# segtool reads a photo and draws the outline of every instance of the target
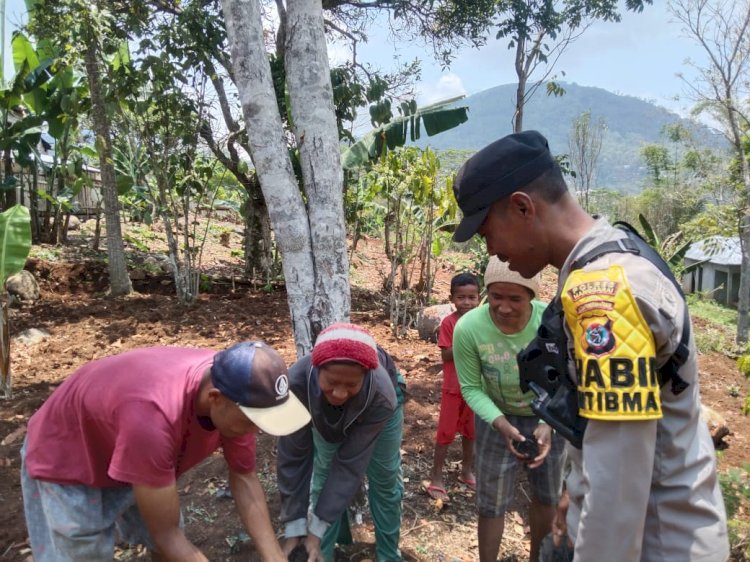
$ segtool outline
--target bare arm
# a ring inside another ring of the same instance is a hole
[[[165,487],[156,488],[140,485],[133,485],[135,499],[140,513],[155,544],[156,550],[155,560],[159,560],[179,562],[208,562],[207,558],[187,538],[179,525],[180,517],[179,501],[176,483]]]
[[[284,562],[288,559],[284,555],[276,537],[270,518],[264,491],[256,473],[252,472],[243,474],[229,470],[229,482],[238,512],[245,528],[253,540],[263,560],[267,562],[272,561]]]
[[[452,347],[448,347],[450,348],[441,348],[441,358],[443,362],[450,362],[454,360]]]

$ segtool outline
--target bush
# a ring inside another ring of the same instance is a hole
[[[738,562],[750,560],[750,522],[746,521],[742,510],[747,510],[750,499],[750,464],[745,464],[740,468],[732,468],[725,473],[719,475],[719,479],[727,514],[727,522],[729,535],[730,547],[733,556]]]

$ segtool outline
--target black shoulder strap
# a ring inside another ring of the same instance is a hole
[[[667,264],[654,248],[649,245],[631,225],[623,221],[614,222],[614,226],[623,230],[627,237],[619,240],[606,242],[594,248],[573,262],[571,269],[579,269],[608,253],[630,253],[639,255],[653,264],[673,285],[684,302],[685,297],[681,287]],[[687,361],[689,354],[689,343],[691,331],[689,313],[685,305],[683,327],[681,339],[673,354],[669,359],[659,370],[659,376],[662,386],[670,381],[673,394],[678,394],[685,390],[689,384],[680,377],[678,373],[679,368]]]

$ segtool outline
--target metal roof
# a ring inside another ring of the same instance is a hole
[[[693,243],[685,254],[684,258],[694,261],[703,261],[707,260],[710,263],[720,265],[741,265],[742,258],[739,237],[735,237],[713,236],[704,240]]]

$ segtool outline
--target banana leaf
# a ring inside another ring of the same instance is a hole
[[[660,245],[660,242],[657,237],[652,227],[647,219],[643,214],[639,214],[638,217],[640,224],[643,229],[644,239],[653,247],[658,250]]]
[[[31,248],[31,231],[29,210],[20,204],[15,206],[0,214],[0,280],[3,286],[9,277],[22,270]]]
[[[342,165],[345,169],[352,169],[362,166],[384,154],[384,146],[391,150],[397,147],[403,146],[408,138],[413,141],[420,138],[422,121],[424,125],[424,130],[427,136],[432,136],[456,127],[468,120],[468,107],[446,108],[445,105],[454,102],[454,98],[425,108],[417,109],[412,113],[394,119],[388,123],[377,128],[364,135],[360,140],[344,150],[341,157]]]

